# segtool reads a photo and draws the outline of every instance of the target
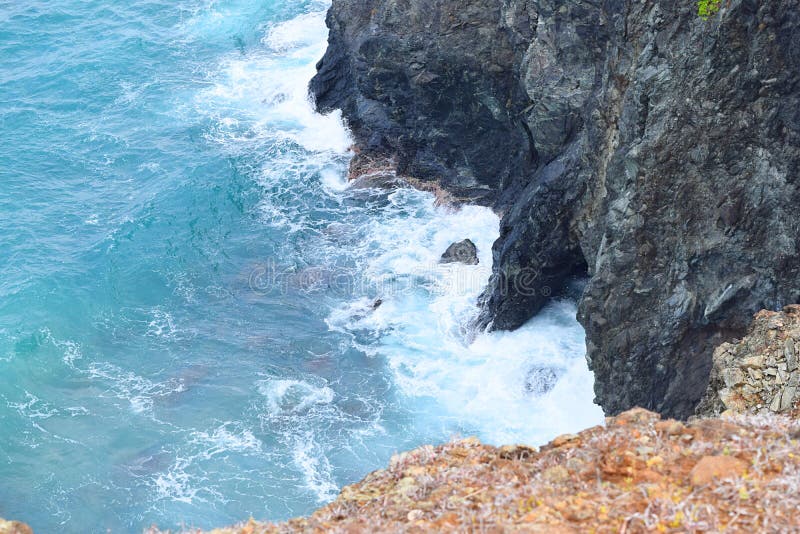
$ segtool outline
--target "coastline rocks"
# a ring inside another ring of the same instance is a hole
[[[352,532],[521,532],[540,533],[619,532],[794,532],[800,528],[797,474],[800,470],[800,445],[786,438],[800,433],[799,422],[774,415],[732,420],[706,419],[685,424],[639,409],[608,419],[607,424],[557,438],[539,449],[525,446],[491,447],[471,438],[436,447],[428,446],[394,456],[388,466],[343,489],[335,501],[308,516],[277,524],[251,522],[213,532],[217,534],[236,534]]]
[[[421,182],[435,183],[462,200],[493,204],[503,191],[501,185],[519,178],[521,169],[531,169],[528,134],[519,117],[525,106],[523,89],[511,74],[525,51],[531,23],[524,8],[507,8],[477,0],[388,1],[375,4],[358,0],[336,0],[328,12],[329,46],[309,87],[320,112],[341,109],[358,145],[357,161],[364,159],[393,161],[398,175],[414,177]],[[516,16],[520,33],[503,29],[503,20]]]
[[[356,154],[351,162],[349,173],[349,187],[356,189],[368,189],[372,188],[381,189],[391,189],[393,188],[407,186],[397,174],[394,163],[390,160],[384,160]]]
[[[638,405],[681,419],[692,415],[708,386],[714,347],[743,335],[756,311],[800,302],[800,129],[800,0],[730,0],[709,21],[698,18],[696,2],[513,0],[489,5],[477,0],[388,0],[377,4],[353,0],[334,0],[328,15],[329,46],[310,88],[320,112],[341,108],[363,158],[393,162],[399,175],[448,193],[458,201],[490,205],[502,215],[500,237],[494,247],[493,275],[480,303],[479,328],[515,329],[531,318],[576,276],[590,278],[579,304],[579,319],[587,333],[587,360],[596,377],[596,400],[610,415]]]
[[[443,264],[458,263],[469,265],[478,265],[479,263],[478,253],[476,245],[469,239],[462,240],[464,241],[451,244],[442,256],[439,263]]]
[[[435,182],[420,180],[411,176],[398,174],[397,165],[393,158],[363,154],[356,148],[356,153],[350,162],[349,179],[349,188],[354,189],[384,189],[388,190],[406,187],[412,187],[416,189],[433,193],[436,200],[436,205],[453,207],[465,201],[456,197]]]
[[[698,415],[714,415],[722,412],[735,413],[791,413],[800,415],[800,335],[800,306],[788,306],[781,312],[762,311],[758,313],[747,335],[739,342],[722,344],[714,353],[710,384],[707,394],[697,411]]]

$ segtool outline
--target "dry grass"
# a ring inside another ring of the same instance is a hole
[[[686,424],[674,421],[661,421],[657,415],[636,409],[576,436],[562,436],[539,451],[526,447],[488,447],[471,438],[435,448],[428,446],[394,457],[388,468],[368,475],[362,482],[345,488],[335,502],[308,517],[281,524],[262,524],[253,522],[215,532],[219,534],[247,534],[309,532],[540,532],[544,533],[735,532],[800,532],[800,445],[800,423],[780,416],[743,416],[732,419],[705,419]],[[700,460],[709,465],[723,457],[744,469],[701,482]]]

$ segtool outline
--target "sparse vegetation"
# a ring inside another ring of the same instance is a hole
[[[708,20],[712,16],[719,12],[721,4],[721,0],[698,0],[697,4],[698,16],[704,20]]]
[[[777,415],[738,416],[728,419],[701,419],[689,423],[667,420],[645,410],[633,410],[609,421],[606,427],[596,427],[574,435],[561,436],[540,450],[522,446],[494,448],[469,438],[435,448],[429,446],[395,456],[387,468],[368,475],[362,482],[344,488],[337,501],[306,518],[275,525],[254,522],[217,531],[213,534],[254,534],[350,532],[593,532],[599,534],[654,532],[797,532],[800,525],[797,511],[800,506],[800,421]]]

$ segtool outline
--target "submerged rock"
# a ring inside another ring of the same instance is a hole
[[[555,386],[563,373],[559,370],[550,368],[535,367],[528,372],[525,381],[525,387],[527,392],[535,396],[540,396],[545,394],[552,390]]]
[[[464,241],[451,244],[442,256],[439,262],[443,264],[456,263],[460,263],[468,265],[475,265],[479,264],[478,252],[475,244],[469,239],[462,240]]]
[[[494,274],[482,300],[478,326],[514,330],[533,316],[576,275],[590,277],[580,303],[579,319],[586,329],[588,360],[595,374],[597,400],[609,414],[640,405],[674,416],[689,417],[706,391],[714,347],[744,334],[754,312],[800,301],[800,76],[800,0],[730,0],[709,21],[698,18],[696,2],[515,0],[491,3],[480,0],[387,0],[378,4],[356,0],[334,0],[328,16],[329,47],[310,86],[320,112],[342,109],[363,159],[392,161],[398,173],[446,190],[458,199],[490,205],[502,214],[501,235],[494,247]]]

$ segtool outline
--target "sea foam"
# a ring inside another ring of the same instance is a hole
[[[383,304],[373,311],[370,300],[363,297],[344,303],[327,318],[332,328],[355,332],[370,330],[378,334],[372,342],[361,343],[361,347],[386,360],[396,382],[418,414],[418,424],[454,433],[475,433],[488,442],[497,444],[519,442],[539,444],[557,435],[604,422],[601,409],[593,403],[592,378],[585,361],[584,332],[575,319],[576,307],[571,301],[556,301],[517,332],[482,333],[473,331],[472,324],[477,314],[477,301],[491,274],[491,247],[499,234],[499,219],[490,209],[474,206],[451,209],[436,206],[432,194],[410,190],[392,192],[388,206],[371,221],[364,246],[366,257],[365,271]],[[475,266],[437,263],[448,244],[466,238],[475,242],[481,264]]]

